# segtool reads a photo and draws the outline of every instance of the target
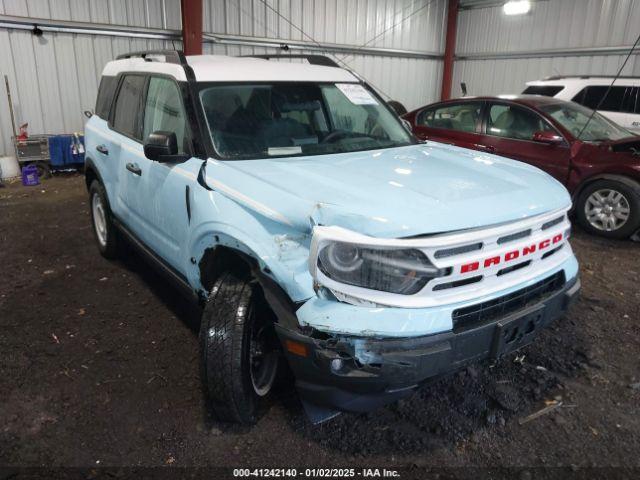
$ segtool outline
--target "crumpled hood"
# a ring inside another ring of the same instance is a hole
[[[207,181],[215,189],[244,205],[277,221],[286,223],[302,231],[309,231],[313,224],[340,226],[366,235],[391,238],[460,230],[491,225],[525,218],[569,206],[570,197],[564,186],[542,171],[520,162],[444,144],[430,143],[392,149],[319,156],[239,161],[208,161]]]
[[[640,136],[632,136],[627,138],[615,141],[607,142],[603,144],[610,147],[613,152],[619,152],[632,154],[632,155],[640,160]]]

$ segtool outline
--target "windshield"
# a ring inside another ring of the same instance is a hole
[[[571,102],[538,106],[540,110],[546,113],[568,130],[577,138],[587,122],[593,111],[587,108]],[[598,142],[596,141],[617,140],[629,137],[634,134],[617,125],[598,113],[596,112],[586,128],[580,137],[580,140],[591,141]]]
[[[395,147],[415,143],[411,135],[381,101],[362,85],[354,83],[276,83],[272,84],[246,84],[230,85],[210,84],[201,89],[200,98],[205,114],[213,143],[220,157],[228,159],[242,159],[339,153]]]

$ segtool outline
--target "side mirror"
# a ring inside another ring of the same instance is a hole
[[[93,116],[93,112],[90,110],[86,110],[83,112],[84,114],[87,118],[91,118]]]
[[[144,144],[144,153],[146,157],[152,160],[161,162],[171,160],[171,158],[163,158],[177,155],[178,151],[176,134],[174,132],[162,131],[155,131],[148,136]]]
[[[536,142],[543,143],[551,145],[558,145],[564,143],[564,138],[552,131],[538,131],[533,134],[532,140]]]

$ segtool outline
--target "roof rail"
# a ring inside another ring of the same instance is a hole
[[[612,79],[617,77],[613,75],[556,75],[554,76],[549,76],[542,79],[544,81],[549,81],[567,79],[582,79],[599,78],[603,78]],[[640,76],[619,76],[618,79],[640,79]]]
[[[184,54],[181,50],[150,50],[146,51],[131,52],[124,54],[119,55],[115,58],[118,60],[132,58],[141,58],[147,61],[151,61],[151,59],[147,60],[147,56],[158,55],[165,55],[165,63],[173,63],[185,66],[187,63],[186,58]]]
[[[274,59],[282,58],[291,59],[306,59],[309,64],[316,65],[340,68],[338,64],[335,61],[328,57],[323,55],[292,54],[291,54],[275,54],[271,55],[246,55],[241,58],[258,58],[267,60]]]

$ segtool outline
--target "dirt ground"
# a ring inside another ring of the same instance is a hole
[[[405,467],[405,471],[449,467],[566,467],[574,472],[583,467],[640,467],[640,243],[604,241],[575,230],[572,243],[581,264],[582,296],[571,312],[529,347],[494,364],[477,365],[418,391],[413,397],[368,415],[344,414],[320,426],[309,425],[293,390],[284,388],[273,401],[266,415],[252,429],[219,425],[206,416],[198,374],[197,312],[134,254],[113,263],[99,256],[90,229],[86,190],[81,176],[56,177],[37,187],[12,186],[0,189],[0,466],[136,466],[318,467],[322,466]],[[551,412],[529,421],[522,420],[553,402],[563,402]],[[604,479],[615,470],[603,469]],[[519,478],[531,478],[526,470]]]

